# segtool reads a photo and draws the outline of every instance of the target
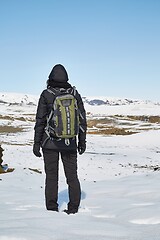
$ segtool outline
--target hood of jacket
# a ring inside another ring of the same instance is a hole
[[[49,75],[49,81],[60,82],[62,82],[63,83],[68,81],[68,75],[66,70],[63,65],[59,64],[58,64],[54,66],[50,74]]]

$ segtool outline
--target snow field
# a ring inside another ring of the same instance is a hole
[[[152,131],[128,136],[107,137],[101,136],[87,136],[87,152],[78,158],[78,172],[81,183],[82,191],[82,197],[81,206],[78,214],[68,216],[62,212],[66,207],[68,200],[67,187],[61,162],[60,163],[59,190],[59,213],[50,212],[45,210],[44,195],[44,188],[45,176],[43,168],[43,159],[35,157],[32,153],[32,146],[4,145],[5,150],[4,159],[11,167],[15,167],[15,171],[11,173],[0,175],[1,194],[0,203],[0,210],[1,214],[0,221],[0,240],[28,239],[54,239],[59,240],[78,239],[104,239],[110,240],[114,239],[139,240],[159,239],[160,209],[160,196],[159,185],[160,177],[159,172],[141,168],[135,169],[127,163],[138,163],[139,165],[150,164],[159,164],[159,146],[158,141],[159,135],[159,131]],[[36,173],[28,168],[41,170],[42,174]],[[17,139],[17,143],[21,139],[21,135]]]
[[[0,140],[4,149],[3,164],[7,163],[11,167],[15,168],[14,172],[0,175],[0,240],[82,240],[160,240],[160,190],[159,186],[160,178],[159,170],[155,171],[150,166],[160,166],[160,149],[159,142],[160,130],[151,130],[132,135],[124,136],[115,136],[87,135],[87,150],[82,156],[78,156],[78,173],[82,189],[82,194],[81,205],[78,214],[68,216],[63,212],[68,202],[68,195],[66,182],[61,161],[60,160],[59,183],[59,213],[47,211],[45,208],[44,189],[45,183],[45,175],[43,167],[43,158],[36,158],[32,152],[34,122],[30,121],[23,121],[16,119],[10,120],[2,118],[3,116],[26,117],[34,118],[37,101],[37,97],[24,95],[10,94],[1,94],[0,95],[1,100],[12,103],[13,105],[0,103],[1,107],[0,112],[1,117],[0,126],[4,125],[19,126],[25,127],[25,131],[11,134],[1,133]],[[134,104],[115,106],[92,106],[85,103],[86,111],[91,113],[91,116],[108,116],[116,114],[125,115],[160,115],[160,106],[152,103],[148,102],[138,102]],[[34,172],[34,168],[42,173]]]

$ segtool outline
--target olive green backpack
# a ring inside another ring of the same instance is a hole
[[[47,89],[48,91],[54,95],[54,99],[51,111],[47,119],[47,125],[45,129],[46,133],[47,133],[48,137],[52,138],[65,139],[66,146],[67,145],[71,144],[70,143],[69,139],[74,138],[79,132],[79,111],[76,98],[76,90],[74,86],[73,88],[65,89],[62,88],[57,90],[58,89],[53,88],[51,89]]]

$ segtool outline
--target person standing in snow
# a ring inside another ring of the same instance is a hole
[[[49,116],[54,100],[54,95],[49,91],[53,89],[59,90],[62,89],[68,89],[73,88],[68,81],[68,75],[66,69],[60,64],[56,64],[53,68],[51,72],[47,81],[47,88],[41,94],[38,105],[36,117],[35,132],[34,139],[33,152],[37,157],[41,157],[40,147],[42,149],[44,160],[44,166],[46,175],[45,190],[45,194],[46,206],[47,210],[58,211],[58,171],[59,155],[61,157],[68,186],[68,190],[69,198],[68,208],[63,211],[69,214],[73,214],[78,212],[79,204],[80,206],[81,192],[80,183],[77,174],[77,148],[80,155],[86,151],[86,131],[87,127],[86,120],[86,114],[81,96],[76,89],[75,97],[77,101],[78,108],[81,114],[80,122],[80,126],[78,135],[79,136],[69,140],[70,141],[68,145],[65,144],[65,140],[60,138],[48,138],[45,130],[47,123],[47,117]]]

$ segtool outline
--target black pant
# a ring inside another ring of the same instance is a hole
[[[58,180],[59,160],[59,155],[61,155],[62,163],[63,161],[64,170],[68,186],[68,190],[69,198],[68,208],[69,210],[74,209],[78,210],[79,204],[80,204],[81,192],[80,185],[77,174],[77,152],[62,152],[60,153],[53,150],[47,149],[43,149],[44,162],[46,177],[45,193],[46,203],[46,208],[49,210],[54,210],[58,209]]]

